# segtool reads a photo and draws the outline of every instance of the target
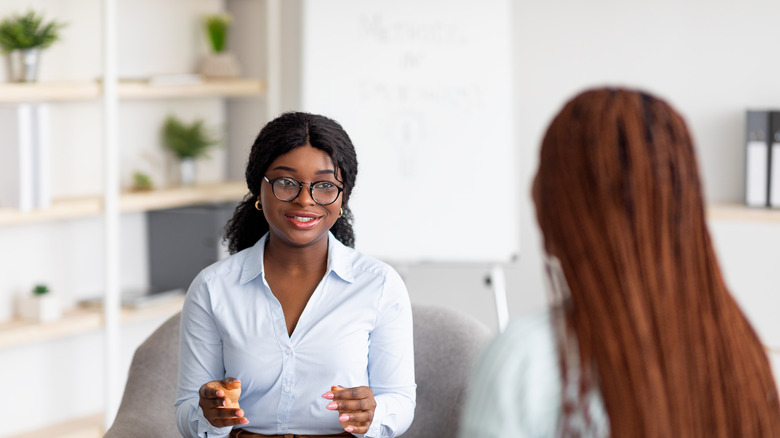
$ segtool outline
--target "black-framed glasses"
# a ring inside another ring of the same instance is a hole
[[[270,184],[274,195],[279,200],[285,202],[292,202],[300,193],[304,184],[309,184],[311,198],[318,204],[324,206],[330,205],[336,201],[343,190],[343,188],[330,181],[302,182],[290,177],[281,177],[270,180],[266,176],[262,177]]]

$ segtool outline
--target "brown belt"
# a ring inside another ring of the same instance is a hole
[[[316,435],[287,434],[281,435],[265,435],[246,431],[243,429],[233,429],[230,434],[230,438],[326,438],[349,437],[354,436],[350,433],[345,432],[338,434]]]

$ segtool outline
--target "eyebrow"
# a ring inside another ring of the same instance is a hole
[[[325,170],[321,170],[315,171],[315,175],[329,174],[336,175],[335,170],[326,169]],[[272,169],[273,170],[282,170],[292,172],[297,172],[297,169],[285,166],[278,166]]]

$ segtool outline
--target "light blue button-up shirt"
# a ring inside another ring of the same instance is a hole
[[[496,336],[480,357],[471,378],[459,434],[460,438],[548,438],[562,436],[559,429],[563,412],[563,384],[561,380],[560,365],[551,312],[546,312],[524,316],[513,320],[500,335]],[[587,414],[577,407],[569,420],[568,430],[577,432],[576,436],[591,438],[601,438],[609,436],[609,422],[599,389],[591,388],[586,397],[589,422],[583,416]],[[570,383],[569,395],[576,398],[579,388],[579,380]],[[571,357],[572,364],[578,364],[579,358]]]
[[[242,391],[239,403],[250,423],[242,426],[247,431],[264,434],[333,434],[343,432],[337,412],[324,408],[330,401],[321,397],[332,385],[372,387],[377,405],[367,437],[393,437],[404,432],[413,420],[416,392],[414,368],[411,306],[406,288],[400,276],[388,265],[345,246],[329,234],[328,270],[309,300],[292,334],[288,336],[283,310],[265,280],[263,258],[267,235],[254,245],[206,268],[197,276],[188,290],[182,314],[178,384],[176,407],[179,429],[187,437],[227,437],[232,427],[214,428],[203,416],[200,408],[198,390],[206,382],[233,376],[242,382]]]

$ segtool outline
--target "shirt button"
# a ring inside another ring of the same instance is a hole
[[[290,387],[288,386],[284,386],[283,391],[289,393],[290,391]]]
[[[280,427],[283,431],[284,430],[286,429],[286,425],[285,424],[281,424]]]
[[[289,348],[288,347],[285,351],[285,353],[289,355],[290,353],[291,355],[292,350]]]

